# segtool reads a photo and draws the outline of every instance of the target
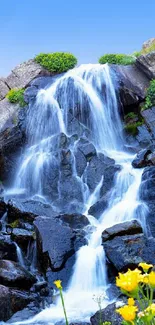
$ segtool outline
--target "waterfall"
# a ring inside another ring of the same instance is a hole
[[[122,127],[113,79],[108,65],[97,65],[83,65],[68,72],[59,78],[47,89],[39,90],[36,102],[34,106],[29,108],[27,120],[27,133],[29,145],[21,161],[20,168],[15,181],[15,187],[19,190],[26,191],[28,195],[37,195],[44,197],[44,187],[46,175],[50,170],[51,163],[54,169],[60,164],[59,155],[56,154],[58,147],[57,135],[61,133],[71,137],[74,134],[69,121],[69,114],[76,118],[90,131],[88,135],[89,140],[93,143],[98,153],[101,152],[114,159],[116,163],[121,166],[121,170],[117,173],[114,186],[110,193],[108,201],[108,207],[97,221],[94,217],[88,215],[89,207],[99,199],[100,190],[104,179],[102,177],[93,193],[90,194],[87,182],[77,176],[73,156],[72,165],[74,177],[77,177],[81,185],[81,189],[85,190],[86,195],[83,195],[83,204],[85,208],[85,212],[92,226],[93,233],[88,226],[87,233],[88,245],[81,247],[77,253],[72,276],[68,287],[64,294],[66,308],[69,321],[88,321],[90,317],[99,308],[93,298],[94,295],[98,296],[105,292],[108,286],[106,270],[106,263],[104,251],[101,245],[101,234],[103,230],[115,224],[129,220],[138,219],[145,229],[145,213],[141,214],[142,208],[145,212],[146,207],[139,199],[139,190],[143,169],[135,170],[131,165],[134,155],[128,153],[123,150],[124,142],[122,132]],[[58,299],[57,303],[46,309],[32,319],[25,322],[36,324],[40,322],[51,324],[63,319],[63,314],[60,299]],[[107,305],[109,301],[107,296],[103,302],[103,306]],[[74,148],[71,147],[71,151],[74,157]]]

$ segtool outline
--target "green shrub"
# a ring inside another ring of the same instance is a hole
[[[99,62],[101,64],[110,63],[108,64],[113,64],[128,65],[133,64],[135,62],[135,58],[132,56],[127,55],[123,54],[105,54],[104,56],[100,57]]]
[[[77,60],[75,56],[69,53],[61,52],[57,52],[53,53],[41,53],[35,57],[35,61],[49,71],[52,72],[60,73],[65,72],[75,67],[77,63]]]
[[[138,126],[140,126],[144,123],[141,121],[142,122],[139,121],[134,123],[129,123],[125,125],[124,130],[125,128],[126,132],[134,136],[138,134],[138,128],[137,130]]]
[[[137,58],[138,57],[142,55],[142,52],[140,51],[135,51],[133,54],[133,56]]]
[[[155,79],[151,81],[150,84],[149,88],[147,90],[145,102],[144,109],[147,109],[153,106],[155,106]]]
[[[24,91],[26,90],[22,89],[11,89],[6,96],[11,103],[18,104],[22,107],[24,107],[26,104],[24,100]]]

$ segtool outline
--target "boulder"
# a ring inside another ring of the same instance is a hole
[[[0,321],[7,321],[12,315],[18,311],[22,310],[24,308],[32,301],[37,298],[34,295],[24,291],[14,290],[16,289],[11,289],[2,285],[0,285]]]
[[[19,109],[19,105],[17,104],[13,104],[9,102],[7,98],[4,98],[4,99],[0,101],[0,132],[4,131],[5,130],[8,128],[12,128],[14,125],[16,121],[18,114]]]
[[[144,233],[143,232],[141,225],[140,225],[137,220],[131,220],[133,221],[124,222],[111,227],[104,230],[102,234],[102,243],[107,242],[105,241],[111,240],[116,237],[118,236],[131,235]]]
[[[123,272],[128,270],[128,268],[133,268],[137,267],[139,263],[144,261],[148,263],[154,264],[155,254],[155,239],[153,238],[146,238],[143,234],[139,233],[138,234],[130,235],[119,235],[114,237],[114,238],[103,243],[106,255],[112,266],[119,272]]]
[[[6,260],[0,260],[0,284],[5,285],[11,287],[15,287],[25,289],[29,289],[36,281],[35,277],[30,273],[20,266],[19,264],[12,261]]]
[[[22,152],[23,147],[25,143],[25,136],[24,134],[19,127],[19,125],[18,125],[9,129],[9,128],[4,131],[5,132],[0,133],[0,179],[4,182],[9,186],[13,179],[19,164],[18,158],[19,156]]]
[[[136,60],[136,65],[140,71],[141,71],[150,79],[154,79],[155,77],[155,51],[149,53],[148,54],[139,56]]]
[[[152,108],[142,111],[141,114],[153,138],[154,140],[155,138],[155,107],[152,107]]]
[[[48,76],[52,74],[49,72],[40,65],[41,64],[36,63],[34,59],[31,59],[15,67],[15,69],[13,69],[11,74],[6,78],[5,77],[5,82],[9,87],[10,88],[23,88],[27,87],[32,80],[37,77],[42,76]]]
[[[0,78],[0,100],[4,99],[8,92],[9,92],[9,88],[7,84],[5,83],[5,79],[4,78]]]
[[[93,215],[94,217],[98,219],[107,208],[108,206],[108,196],[104,196],[99,200],[96,203],[90,207],[89,212],[88,210],[89,215]]]
[[[15,261],[17,261],[17,256],[16,247],[12,240],[11,240],[9,235],[0,234],[0,260],[3,259],[7,259]]]
[[[67,215],[61,215],[55,218],[41,217],[36,218],[34,223],[36,228],[38,258],[42,268],[46,274],[49,283],[51,283],[51,288],[53,285],[53,281],[59,278],[63,279],[64,286],[66,286],[72,271],[72,268],[75,262],[75,252],[82,246],[86,244],[85,233],[81,228],[88,224],[87,218],[81,215],[75,215],[75,221],[74,219],[74,215],[71,216]]]
[[[10,199],[7,205],[8,215],[8,219],[9,223],[11,223],[17,219],[32,223],[35,220],[36,216],[42,215],[42,214],[49,217],[56,216],[57,214],[58,213],[54,212],[50,204],[46,204],[42,202],[38,201],[31,200],[17,199],[12,199],[11,201]]]
[[[14,241],[25,251],[27,250],[28,244],[34,240],[34,235],[32,231],[29,231],[25,229],[18,228],[14,228],[11,234],[11,239]]]
[[[144,100],[146,93],[146,89],[148,88],[149,84],[149,77],[146,76],[143,71],[141,71],[134,65],[123,66],[119,65],[114,65],[110,68],[115,72],[118,85],[119,85],[119,92],[120,100],[122,103],[124,110],[124,114],[126,114],[131,111],[132,107],[135,111],[136,106],[138,108],[139,104]]]
[[[122,324],[122,320],[121,316],[117,313],[116,312],[116,304],[114,303],[110,304],[106,307],[107,308],[101,310],[101,312],[99,311],[96,312],[90,319],[92,325],[97,325],[101,322],[103,323],[107,321],[107,322],[111,322],[112,325],[120,325]],[[101,321],[100,319],[101,316]]]
[[[140,198],[140,200],[142,200],[145,202],[146,206],[146,211],[147,225],[148,225],[150,229],[151,235],[155,237],[155,217],[154,219],[155,211],[155,167],[153,166],[152,166],[145,168],[145,169],[142,176],[142,180],[139,192]]]
[[[153,164],[150,158],[151,150],[149,149],[144,149],[142,150],[138,153],[136,157],[132,162],[132,166],[135,168],[143,168],[145,167]]]

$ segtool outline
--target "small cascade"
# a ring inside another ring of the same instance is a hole
[[[26,268],[26,267],[23,256],[21,248],[20,248],[16,242],[14,242],[15,246],[16,246],[16,250],[19,264],[24,268]]]

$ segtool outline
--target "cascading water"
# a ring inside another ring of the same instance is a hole
[[[63,133],[70,137],[73,133],[69,118],[69,114],[78,119],[86,128],[89,132],[88,136],[90,141],[94,144],[97,152],[101,152],[112,158],[121,166],[121,170],[117,174],[114,187],[111,192],[109,198],[109,204],[107,210],[102,214],[98,220],[88,214],[89,207],[98,200],[102,184],[104,180],[104,175],[95,189],[94,193],[90,193],[86,178],[77,176],[74,159],[74,154],[76,143],[71,147],[73,176],[77,178],[83,192],[83,203],[84,209],[82,212],[86,214],[92,226],[90,232],[90,226],[88,227],[87,232],[88,245],[81,247],[77,254],[72,276],[68,287],[65,293],[65,302],[69,321],[89,320],[90,315],[97,311],[97,306],[93,299],[93,295],[100,295],[107,287],[106,265],[104,251],[101,245],[101,234],[104,229],[117,223],[137,218],[145,228],[145,213],[140,213],[146,209],[144,204],[139,201],[139,188],[141,181],[141,177],[143,170],[134,170],[131,164],[134,156],[123,151],[124,140],[122,134],[122,127],[117,102],[115,90],[108,65],[83,65],[78,68],[72,70],[56,80],[49,88],[39,91],[35,105],[29,108],[27,123],[27,133],[29,141],[29,146],[24,155],[19,172],[16,177],[15,186],[18,190],[26,191],[27,195],[34,196],[34,195],[45,196],[44,190],[46,180],[46,176],[50,171],[51,163],[54,169],[60,164],[60,158],[57,154],[58,143],[57,138],[57,134]],[[52,306],[25,323],[37,323],[42,322],[51,324],[64,318],[59,298],[57,304]],[[61,181],[59,178],[58,187],[58,195],[61,195],[59,186]],[[104,299],[104,305],[108,304],[108,299]]]

